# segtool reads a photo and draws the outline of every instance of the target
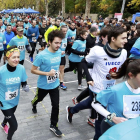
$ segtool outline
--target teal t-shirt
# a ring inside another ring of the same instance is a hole
[[[73,41],[75,40],[70,38],[72,37],[76,38],[76,29],[73,31],[69,29],[68,30],[67,32],[68,42],[75,42]]]
[[[6,44],[6,39],[4,34],[2,33],[0,33],[0,51],[3,51],[4,50],[3,43],[5,42]]]
[[[20,38],[18,36],[14,36],[16,37],[12,38],[8,45],[11,46],[17,46],[17,47],[20,51],[20,61],[24,60],[25,58],[25,49],[26,45],[30,45],[28,43],[27,37],[23,36],[24,37]]]
[[[50,52],[47,47],[46,49],[39,53],[36,57],[33,63],[34,66],[39,67],[40,67],[40,71],[49,72],[50,72],[52,68],[53,69],[56,71],[55,76],[51,76],[39,75],[39,77],[37,83],[37,87],[39,88],[48,90],[49,89],[53,89],[60,85],[59,80],[59,69],[61,58],[61,51],[59,50],[54,53]]]
[[[62,38],[62,42],[60,48],[61,51],[65,51],[65,50],[67,46],[67,34],[66,36],[63,40]],[[62,55],[60,56],[63,57],[66,55],[64,54]]]
[[[1,26],[0,33],[4,33],[6,29],[6,26],[4,24]]]
[[[76,40],[73,45],[72,48],[73,49],[81,52],[85,52],[86,46],[86,40],[82,41],[80,40]],[[72,62],[81,62],[81,60],[85,57],[82,55],[76,55],[78,54],[71,53],[68,58],[70,58],[68,59]]]
[[[12,108],[18,104],[19,100],[20,92],[20,88],[21,82],[25,82],[27,79],[27,77],[26,72],[24,66],[23,66],[19,64],[17,65],[16,70],[12,72],[8,71],[7,66],[7,64],[0,67],[0,101],[2,102],[3,106],[2,108],[0,105],[0,109],[5,110]]]

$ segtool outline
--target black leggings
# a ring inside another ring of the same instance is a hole
[[[30,42],[30,43],[32,50],[30,54],[30,58],[31,56],[32,58],[35,51],[36,45],[37,43]]]
[[[102,134],[108,130],[108,129],[112,126],[110,125],[106,122],[105,123],[105,119],[103,119],[101,123],[101,134]]]
[[[79,94],[76,98],[77,102],[83,101],[82,100],[90,95],[89,90],[89,88],[87,88]],[[96,113],[95,109],[92,108],[91,110],[91,114],[90,118],[92,119],[96,119],[97,117],[97,111]]]
[[[78,75],[78,84],[81,85],[82,81],[82,66],[81,62],[73,62],[69,61],[69,67],[64,70],[64,73],[71,71],[73,71],[76,67],[77,69],[78,73],[77,77]]]
[[[4,51],[0,51],[0,60],[1,62],[2,55]]]
[[[22,61],[19,61],[19,64],[23,65],[24,64],[24,60],[20,60]]]
[[[48,90],[37,88],[37,91],[35,96],[33,100],[32,101],[32,105],[37,105],[37,103],[43,100],[45,96],[49,93],[51,101],[52,109],[51,113],[51,117],[50,121],[51,119],[51,124],[55,126],[56,126],[58,122],[59,110],[59,91],[58,86],[57,88]]]
[[[12,108],[7,110],[1,110],[5,117],[3,121],[3,124],[6,124],[8,122],[10,127],[8,131],[8,135],[7,138],[8,140],[12,140],[12,137],[15,131],[17,130],[18,126],[16,118],[14,114],[14,113],[16,110],[17,106],[16,106]]]

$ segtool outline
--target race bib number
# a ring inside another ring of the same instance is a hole
[[[36,41],[36,37],[32,37],[32,40],[33,42]]]
[[[42,42],[46,42],[44,38],[42,38]]]
[[[128,118],[135,118],[139,116],[140,112],[140,95],[123,95],[123,115]]]
[[[9,91],[5,93],[5,100],[13,100],[14,98],[18,96],[18,89],[14,91],[13,92]]]
[[[59,73],[58,70],[55,74],[55,76],[47,76],[47,83],[49,84],[54,82],[58,79],[56,78],[59,78]]]
[[[18,49],[21,51],[23,51],[25,48],[24,44],[23,46],[18,46]]]
[[[3,49],[3,43],[0,43],[0,49]]]
[[[115,85],[115,80],[103,80],[102,82],[104,90],[105,89],[106,89],[114,85]]]
[[[66,48],[67,46],[66,42],[65,44],[64,42],[62,45],[62,48]]]

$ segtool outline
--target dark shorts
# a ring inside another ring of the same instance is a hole
[[[65,56],[63,57],[61,57],[61,61],[60,66],[63,65],[65,66],[66,62],[66,60]]]

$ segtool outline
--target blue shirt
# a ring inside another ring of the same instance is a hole
[[[40,67],[40,71],[49,72],[52,70],[50,69],[54,69],[56,72],[55,76],[51,76],[39,75],[39,77],[37,83],[37,87],[39,88],[48,90],[49,89],[53,89],[60,85],[59,80],[59,69],[61,58],[61,51],[59,50],[54,53],[50,52],[47,47],[46,49],[39,53],[36,57],[33,63],[34,66],[39,67]]]
[[[12,32],[8,33],[7,32],[6,30],[4,33],[4,35],[6,39],[6,44],[4,44],[4,50],[8,49],[7,48],[7,46],[12,38],[15,36],[14,32],[10,31]]]
[[[73,45],[72,48],[73,49],[81,52],[85,52],[86,46],[86,40],[82,41],[80,40],[76,40]],[[68,58],[70,58],[68,59],[72,62],[82,62],[80,61],[84,58],[83,54],[82,56],[72,53],[71,53]]]
[[[3,51],[4,50],[3,43],[5,42],[6,44],[6,39],[3,33],[0,33],[0,51]]]
[[[140,92],[139,94],[135,94],[129,90],[125,83],[125,82],[118,84],[111,87],[98,93],[96,97],[97,101],[99,101],[102,105],[106,107],[107,105],[107,110],[111,113],[115,113],[117,117],[122,117],[126,118],[123,114],[123,95],[140,95]],[[112,123],[108,121],[108,122],[110,125],[114,125],[113,121]]]
[[[29,38],[29,42],[34,42],[32,41],[36,39],[36,42],[39,36],[39,29],[36,25],[35,27],[32,27],[28,28],[27,35]],[[35,36],[32,36],[33,33],[35,33]]]
[[[70,38],[72,37],[76,38],[76,29],[73,31],[70,29],[69,28],[67,32],[68,42],[75,42],[73,41],[75,40]]]
[[[20,61],[24,60],[25,58],[25,49],[26,45],[30,45],[28,43],[27,37],[23,36],[24,37],[20,38],[18,36],[14,36],[16,37],[12,38],[8,45],[11,46],[17,46],[17,47],[20,51]]]
[[[3,106],[4,107],[0,107],[0,109],[5,110],[15,107],[18,103],[19,102],[20,90],[21,82],[25,82],[27,79],[27,77],[24,66],[23,66],[19,64],[18,64],[15,71],[12,72],[8,71],[7,66],[8,65],[4,65],[0,67],[0,101],[2,102]]]

